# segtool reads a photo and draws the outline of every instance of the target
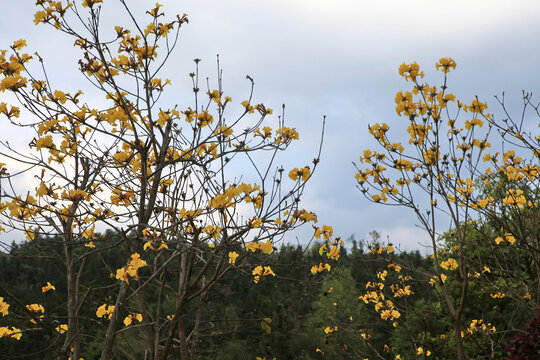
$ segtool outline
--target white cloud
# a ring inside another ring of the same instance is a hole
[[[403,251],[421,250],[421,254],[431,253],[432,251],[431,241],[426,231],[417,227],[397,226],[399,227],[393,227],[383,228],[379,231],[381,235],[381,240],[385,242],[389,242],[393,244],[396,249]]]

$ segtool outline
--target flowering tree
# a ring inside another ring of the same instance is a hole
[[[155,359],[165,359],[171,356],[187,359],[196,358],[200,336],[210,332],[204,300],[224,276],[233,271],[252,277],[254,285],[276,275],[267,259],[287,232],[307,222],[318,222],[315,214],[300,207],[300,200],[306,183],[318,164],[320,152],[310,165],[288,171],[275,165],[277,155],[300,137],[294,128],[286,127],[281,116],[272,128],[266,125],[273,110],[252,100],[253,81],[249,76],[251,91],[238,116],[229,113],[234,101],[223,93],[220,68],[215,88],[200,91],[198,67],[191,75],[194,98],[192,108],[162,108],[160,99],[171,82],[159,77],[161,69],[176,45],[180,28],[189,21],[185,14],[167,21],[159,3],[147,12],[148,25],[139,23],[124,0],[119,1],[133,26],[129,29],[117,26],[108,38],[100,22],[102,0],[85,0],[81,3],[39,0],[34,23],[51,25],[74,39],[75,46],[81,49],[80,71],[91,84],[102,93],[107,105],[99,107],[84,99],[82,90],[55,89],[49,81],[42,57],[24,53],[25,40],[15,41],[9,50],[0,51],[0,91],[13,94],[24,109],[1,102],[0,112],[13,126],[24,127],[34,132],[29,151],[12,147],[8,141],[2,141],[0,176],[2,187],[0,207],[0,230],[19,229],[35,244],[35,257],[46,258],[48,249],[60,246],[63,252],[58,260],[65,274],[67,299],[59,299],[55,313],[39,304],[40,296],[51,296],[59,284],[43,283],[33,305],[22,303],[8,288],[0,288],[0,312],[8,324],[0,328],[0,338],[18,340],[34,329],[45,332],[58,359],[80,359],[88,343],[99,344],[102,360],[118,356]],[[102,261],[103,269],[111,277],[104,283],[94,283],[84,275],[88,261]],[[120,346],[118,336],[131,331],[138,332],[142,340],[139,351]],[[315,228],[314,235],[330,242],[325,251],[337,256],[331,240],[331,227]],[[21,179],[30,175],[36,179],[35,189],[20,188]],[[97,322],[103,327],[100,333],[87,334],[88,324]],[[120,257],[115,264],[104,255],[116,250]],[[90,299],[100,293],[101,304],[92,309]],[[19,328],[9,323],[10,316],[19,319]],[[36,60],[42,67],[41,74],[33,70]],[[264,162],[254,154],[265,153]],[[242,175],[237,171],[239,163],[243,168]],[[99,229],[113,230],[100,234]]]
[[[359,161],[367,167],[356,165],[358,187],[366,197],[374,203],[403,206],[414,212],[429,236],[434,267],[428,271],[416,271],[417,277],[435,287],[434,292],[444,305],[445,311],[435,317],[441,324],[438,330],[429,325],[423,333],[412,333],[408,324],[416,311],[406,299],[416,291],[408,283],[412,277],[399,274],[403,267],[393,262],[391,245],[371,247],[371,252],[387,262],[373,281],[366,284],[366,293],[360,297],[366,303],[373,303],[377,312],[396,327],[404,326],[404,336],[409,337],[410,352],[421,358],[431,355],[436,345],[443,354],[454,348],[457,359],[467,359],[467,353],[482,336],[485,342],[484,350],[491,358],[499,356],[500,340],[507,332],[521,327],[511,321],[498,328],[480,314],[470,312],[481,296],[492,307],[502,306],[503,299],[531,313],[539,299],[540,275],[538,257],[540,251],[538,213],[540,136],[531,133],[525,121],[530,108],[538,115],[538,105],[532,104],[530,94],[525,94],[522,119],[514,121],[507,111],[503,99],[498,99],[508,119],[498,121],[487,111],[487,104],[476,98],[468,106],[447,91],[447,74],[457,66],[453,59],[442,57],[435,67],[445,74],[441,88],[420,82],[424,75],[417,63],[400,65],[399,72],[404,79],[413,83],[412,91],[398,92],[395,98],[397,114],[407,119],[408,144],[392,141],[386,123],[369,125],[369,132],[383,148],[382,152],[365,150]],[[494,137],[505,146],[505,153],[488,153]],[[430,339],[435,331],[442,331],[438,338],[445,341],[437,343]],[[415,316],[425,317],[430,312],[417,308]],[[385,350],[394,354],[396,359],[402,356],[389,345]],[[450,221],[450,229],[444,226]],[[444,238],[440,236],[449,229]]]

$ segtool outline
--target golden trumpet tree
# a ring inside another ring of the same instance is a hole
[[[283,116],[272,117],[273,110],[253,100],[253,80],[249,77],[251,91],[235,116],[235,102],[222,91],[221,68],[215,87],[199,88],[198,58],[192,74],[193,103],[191,107],[162,107],[160,100],[165,92],[172,89],[171,81],[160,77],[162,68],[177,44],[179,30],[189,21],[186,14],[167,20],[161,5],[157,4],[146,12],[147,23],[140,22],[124,0],[119,1],[126,17],[133,23],[130,28],[115,26],[113,32],[104,31],[99,17],[106,5],[101,0],[67,1],[38,0],[34,24],[52,26],[72,38],[82,55],[78,63],[82,74],[104,97],[99,106],[79,89],[57,89],[49,81],[44,60],[37,54],[25,53],[26,40],[15,41],[8,49],[0,51],[0,92],[14,95],[20,107],[1,101],[2,128],[24,127],[29,135],[29,150],[14,148],[4,139],[0,153],[0,179],[2,186],[0,209],[0,230],[18,229],[25,233],[27,240],[35,243],[37,256],[46,258],[48,246],[62,246],[63,254],[59,261],[64,272],[68,298],[59,300],[60,315],[54,314],[39,304],[40,296],[52,296],[58,284],[44,283],[34,305],[21,303],[9,289],[1,288],[0,307],[3,321],[9,322],[10,316],[27,319],[26,327],[3,326],[0,332],[3,341],[16,341],[36,330],[45,331],[59,359],[83,359],[90,338],[99,344],[102,360],[118,357],[158,359],[176,358],[193,359],[197,357],[199,338],[210,331],[201,325],[206,313],[205,298],[227,273],[236,272],[252,278],[254,285],[280,274],[271,267],[270,255],[286,233],[305,223],[317,223],[317,216],[299,205],[303,190],[319,161],[320,150],[311,165],[288,170],[276,165],[277,156],[300,137],[294,128],[285,126]],[[100,260],[110,281],[97,285],[85,276],[85,263]],[[118,345],[118,336],[132,329],[139,333],[143,353],[137,353]],[[97,289],[106,292],[101,305],[88,310],[88,300]],[[331,243],[331,227],[314,227],[314,235]],[[108,263],[101,254],[120,249],[119,265]],[[101,324],[102,333],[88,335],[86,329],[88,322]],[[29,174],[36,182],[31,188],[20,188]],[[188,310],[192,320],[186,325]],[[43,69],[34,72],[36,64]]]
[[[506,108],[503,98],[497,98],[506,118],[500,121],[487,111],[487,103],[475,98],[469,103],[462,102],[447,90],[448,73],[457,67],[452,58],[441,58],[435,67],[445,75],[440,88],[423,82],[424,74],[417,63],[401,64],[399,74],[413,85],[410,91],[399,91],[395,96],[396,113],[406,121],[408,140],[404,143],[392,139],[389,124],[377,123],[369,126],[369,131],[382,150],[365,149],[357,166],[356,178],[359,190],[373,203],[406,207],[415,213],[420,225],[429,236],[433,267],[423,272],[416,269],[418,280],[429,283],[445,308],[441,321],[444,330],[438,339],[445,339],[439,347],[439,356],[452,352],[456,359],[466,359],[479,341],[475,334],[480,333],[487,339],[483,351],[491,358],[501,357],[499,345],[508,331],[520,329],[523,324],[504,323],[505,329],[493,327],[490,319],[483,319],[481,313],[470,315],[480,297],[485,298],[486,309],[496,308],[503,298],[519,308],[532,313],[539,298],[540,274],[540,244],[538,216],[540,137],[527,122],[530,114],[539,115],[538,108],[531,100],[531,95],[524,93],[524,106],[521,119],[513,120]],[[404,264],[395,264],[392,255],[394,249],[391,245],[371,247],[371,253],[386,262],[372,282],[365,284],[366,292],[359,298],[367,304],[373,304],[382,319],[389,321],[396,327],[403,326],[412,353],[418,358],[430,357],[435,335],[426,330],[423,334],[413,334],[408,323],[414,316],[427,317],[426,309],[414,309],[406,299],[419,290],[410,286],[411,277],[400,272]],[[403,356],[388,345],[384,350],[397,358]],[[494,150],[500,143],[503,151]]]

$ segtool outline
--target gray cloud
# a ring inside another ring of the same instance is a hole
[[[174,88],[166,101],[186,106],[190,103],[190,84],[187,75],[192,69],[192,58],[202,58],[201,71],[215,80],[215,54],[220,53],[225,73],[225,88],[238,102],[246,98],[249,87],[244,78],[247,73],[256,78],[255,98],[276,109],[283,103],[287,104],[287,123],[300,131],[301,141],[283,161],[287,168],[310,163],[317,149],[322,116],[328,115],[322,163],[305,194],[306,206],[317,212],[322,223],[333,225],[336,233],[346,237],[353,233],[360,236],[374,229],[385,230],[396,244],[403,240],[413,249],[417,233],[415,216],[404,209],[374,205],[364,199],[355,187],[353,161],[357,160],[362,150],[375,145],[367,133],[367,123],[384,122],[403,128],[404,119],[395,116],[393,99],[396,91],[411,86],[398,77],[397,68],[401,62],[417,61],[426,71],[428,81],[437,83],[442,74],[435,72],[434,63],[439,57],[453,56],[459,67],[450,77],[450,88],[459,98],[470,99],[477,95],[495,105],[492,96],[507,90],[510,105],[518,114],[521,89],[538,92],[540,83],[538,35],[540,31],[540,1],[437,1],[417,0],[402,1],[312,0],[308,1],[290,0],[257,1],[249,0],[213,1],[162,1],[168,13],[188,13],[191,22],[182,31],[180,45],[164,71],[173,82]],[[58,87],[77,88],[84,80],[76,72],[77,53],[72,47],[72,41],[44,26],[35,27],[32,23],[33,7],[29,2],[10,2],[0,16],[0,48],[6,48],[12,41],[22,37],[45,58],[50,75]],[[114,0],[105,0],[103,27],[112,26],[118,19],[118,6]],[[134,12],[142,15],[149,2],[132,1]],[[5,101],[6,94],[0,94],[0,100]]]

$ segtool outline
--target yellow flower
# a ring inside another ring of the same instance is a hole
[[[68,325],[66,324],[60,324],[59,326],[54,329],[61,334],[65,333],[68,329]]]
[[[6,77],[1,81],[0,82],[0,92],[2,92],[6,90],[10,90],[15,91],[20,88],[22,88],[26,86],[27,79],[23,77],[17,75],[15,76],[10,76]]]
[[[42,288],[42,293],[45,293],[51,290],[56,290],[54,286],[49,282],[47,282],[47,285],[43,287]]]
[[[514,236],[510,233],[506,233],[505,236],[506,242],[507,240],[510,244],[514,244],[516,240],[515,240]]]
[[[259,250],[267,254],[271,254],[273,251],[273,246],[270,240],[267,240],[267,241],[259,243]]]
[[[216,239],[220,234],[222,229],[218,226],[210,225],[202,229],[202,232],[207,234],[211,236],[212,239]]]
[[[261,322],[261,328],[268,334],[272,333],[271,332],[271,328],[270,325],[272,321],[272,319],[267,317],[268,318],[264,318]]]
[[[444,269],[449,270],[455,270],[458,266],[458,264],[456,260],[452,258],[450,258],[447,260],[442,262],[440,266]]]
[[[295,168],[290,171],[288,175],[290,179],[296,181],[300,178],[303,181],[305,181],[311,176],[310,169],[307,167],[304,168],[300,168],[302,169]]]
[[[5,302],[4,301],[3,297],[0,297],[0,315],[1,313],[4,317],[5,316],[9,314],[8,308],[9,310],[10,305]]]
[[[22,39],[21,39],[14,42],[13,47],[14,49],[19,50],[27,45],[26,40]]]
[[[111,305],[104,304],[98,308],[96,312],[97,317],[104,317],[108,319],[112,316],[112,314],[114,311],[115,306]]]
[[[333,230],[332,226],[324,225],[323,224],[322,228],[317,228],[314,235],[316,238],[320,239],[321,237],[322,236],[324,240],[328,240],[333,234]]]
[[[262,224],[262,219],[254,217],[248,221],[248,225],[252,228],[257,228],[261,226]]]
[[[338,329],[338,328],[336,325],[334,328],[330,327],[326,327],[324,331],[327,334],[336,332]]]
[[[500,292],[496,293],[493,293],[489,295],[494,299],[501,299],[505,297],[505,294]]]
[[[129,191],[123,192],[122,186],[119,186],[112,191],[112,195],[110,197],[112,203],[117,206],[123,205],[127,207],[131,204],[131,202],[135,200],[135,195],[132,190],[127,190]]]
[[[43,306],[39,304],[32,304],[30,305],[26,305],[26,308],[31,311],[34,312],[39,312],[44,313],[44,311],[45,311]]]
[[[229,260],[228,260],[230,264],[235,264],[236,260],[239,255],[238,253],[234,252],[229,252]]]
[[[134,313],[136,314],[131,314],[126,317],[123,322],[124,322],[125,326],[129,326],[134,321],[142,322],[142,315],[139,313]]]
[[[27,240],[31,242],[32,241],[36,238],[37,234],[37,231],[35,231],[30,228],[31,229],[29,229],[25,231],[26,237]]]
[[[36,150],[39,150],[43,148],[53,148],[53,140],[51,135],[49,135],[44,137],[43,137],[36,140],[35,144],[36,148]]]
[[[423,72],[419,72],[419,65],[415,62],[411,64],[404,64],[406,63],[401,64],[398,71],[401,76],[404,77],[407,81],[410,80],[415,81],[418,75],[419,76],[423,78],[424,74]]]
[[[451,58],[441,58],[437,64],[436,62],[436,67],[438,71],[440,67],[443,73],[448,73],[450,70],[450,68],[454,69],[456,68],[456,64],[454,60]]]
[[[259,265],[253,270],[252,274],[254,277],[254,283],[258,283],[262,277],[269,275],[275,276],[275,274],[272,270],[270,266],[264,266]]]
[[[275,276],[275,274],[272,270],[270,266],[266,266],[265,265],[264,270],[263,276],[270,275]]]
[[[67,98],[65,94],[61,91],[59,90],[55,90],[54,93],[54,98],[60,102],[61,104],[65,104],[67,102]]]
[[[198,120],[197,122],[198,126],[203,127],[204,127],[212,123],[213,123],[213,116],[210,114],[209,114],[207,110],[205,110],[201,113],[197,114],[197,118]]]
[[[294,129],[293,129],[286,127],[281,127],[283,128],[279,128],[276,132],[276,144],[287,143],[288,143],[293,140],[298,140],[299,136],[298,132]]]
[[[131,266],[136,269],[147,265],[146,261],[140,259],[140,255],[137,253],[135,253],[131,255],[131,259],[132,259],[129,264]]]
[[[8,328],[10,327],[0,327],[0,338],[4,337],[8,337],[16,339],[16,340],[20,340],[22,333],[20,329],[14,327]]]

